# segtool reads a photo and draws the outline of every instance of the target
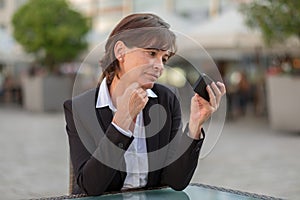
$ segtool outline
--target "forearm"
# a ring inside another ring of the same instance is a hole
[[[103,194],[107,189],[109,185],[112,181],[117,172],[117,170],[110,168],[103,164],[93,157],[91,157],[85,164],[80,171],[77,172],[77,182],[80,187],[86,194],[94,196]]]
[[[129,114],[123,113],[121,113],[117,111],[114,116],[112,122],[116,125],[122,129],[126,131],[131,131],[132,133],[132,127],[134,123],[132,118]]]
[[[193,119],[190,119],[189,124],[188,122],[189,133],[188,131],[188,136],[191,137],[191,138],[196,140],[203,139],[204,136],[203,135],[201,129],[202,131],[202,125],[201,125],[194,123]]]
[[[123,181],[121,178],[121,172],[124,162],[123,155],[133,140],[133,137],[127,137],[121,133],[111,124],[107,127],[105,133],[101,130],[100,126],[95,129],[86,126],[86,122],[77,116],[76,119],[76,127],[75,124],[72,108],[72,102],[67,100],[64,104],[65,117],[66,121],[66,129],[68,136],[70,149],[70,153],[76,182],[84,192],[90,195],[99,195],[108,190],[116,190],[121,189]]]
[[[87,194],[92,195],[99,195],[106,191],[109,185],[110,185],[118,170],[125,170],[125,167],[121,165],[124,164],[123,156],[126,150],[127,150],[133,139],[123,135],[116,130],[111,124],[107,129],[105,136],[100,140],[98,145],[96,149],[90,157],[78,172],[78,184]]]
[[[198,161],[200,150],[202,146],[203,142],[204,139],[196,140],[193,139],[188,136],[188,125],[185,131],[182,136],[181,140],[178,146],[177,147],[176,156],[179,157],[178,159],[164,169],[163,172],[162,184],[167,185],[176,190],[183,190],[189,183],[193,175],[198,163]]]

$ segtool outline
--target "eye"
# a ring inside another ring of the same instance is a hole
[[[168,59],[166,58],[162,58],[163,65],[164,64],[166,63]]]
[[[154,51],[150,51],[148,52],[151,57],[155,57],[157,54],[158,53]]]

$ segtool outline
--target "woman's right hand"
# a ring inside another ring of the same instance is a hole
[[[114,116],[113,121],[114,123],[124,130],[130,130],[131,125],[135,123],[136,116],[143,110],[146,105],[148,101],[148,97],[146,91],[140,87],[138,83],[134,83],[129,86],[121,96],[116,97],[116,103],[117,111]]]

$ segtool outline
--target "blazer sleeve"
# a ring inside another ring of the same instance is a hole
[[[73,116],[72,107],[72,102],[73,101],[69,100],[64,103],[64,109],[66,124],[66,130],[69,138],[70,154],[76,179],[79,186],[86,194],[95,196],[96,195],[100,195],[104,193],[112,182],[117,172],[121,167],[123,159],[123,153],[127,150],[133,139],[133,137],[130,138],[121,134],[111,123],[105,133],[105,136],[99,140],[94,152],[89,152],[81,140],[76,129]],[[101,162],[96,158],[100,158],[106,160],[110,160],[115,167],[113,168],[106,165]],[[113,151],[112,145],[115,145],[119,147],[120,151]]]
[[[183,133],[182,131],[181,110],[179,102],[176,96],[173,101],[172,112],[172,125],[171,134],[173,138],[177,138],[174,136],[177,134],[182,134],[176,142],[169,146],[168,153],[168,159],[172,159],[174,160],[173,156],[176,156],[177,159],[169,165],[163,169],[161,181],[161,184],[170,186],[173,190],[182,190],[186,188],[190,182],[198,163],[199,154],[204,140],[205,136],[203,129],[201,130],[204,137],[198,140],[193,139],[188,136],[188,124],[185,129]]]

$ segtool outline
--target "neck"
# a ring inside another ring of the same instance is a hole
[[[116,98],[120,96],[122,96],[129,84],[125,82],[120,80],[120,79],[115,76],[113,79],[113,80],[109,88],[109,92],[114,106],[116,107],[117,103],[116,105]]]

